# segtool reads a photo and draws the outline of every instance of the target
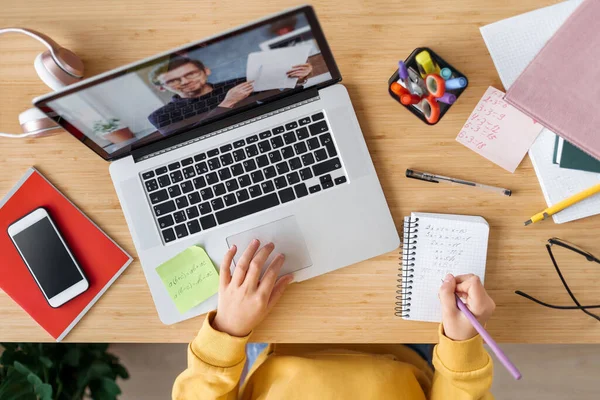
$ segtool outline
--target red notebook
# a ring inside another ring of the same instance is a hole
[[[131,262],[132,258],[112,240],[34,168],[31,168],[0,202],[0,288],[25,310],[36,322],[58,341],[62,340]],[[39,207],[46,209],[89,281],[89,288],[83,293],[58,308],[51,308],[8,235],[7,230],[12,223]]]

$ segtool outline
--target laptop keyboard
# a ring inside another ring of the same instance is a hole
[[[347,181],[338,152],[322,111],[268,130],[226,143],[218,147],[142,173],[141,178],[164,243],[169,243],[264,210],[334,187]]]

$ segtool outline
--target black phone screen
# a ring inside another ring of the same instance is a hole
[[[48,218],[43,218],[24,230],[14,235],[13,239],[37,281],[48,298],[51,298],[84,279]]]

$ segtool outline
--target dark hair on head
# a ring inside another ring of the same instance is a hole
[[[162,74],[187,64],[191,64],[195,65],[198,69],[204,71],[206,67],[201,61],[183,56],[176,55],[168,60],[160,64],[153,68],[149,74],[149,80],[155,85],[159,86],[162,84],[157,78]]]

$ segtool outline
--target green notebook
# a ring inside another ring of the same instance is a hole
[[[555,142],[553,162],[563,168],[579,170],[600,173],[600,161],[591,156],[557,135]]]

